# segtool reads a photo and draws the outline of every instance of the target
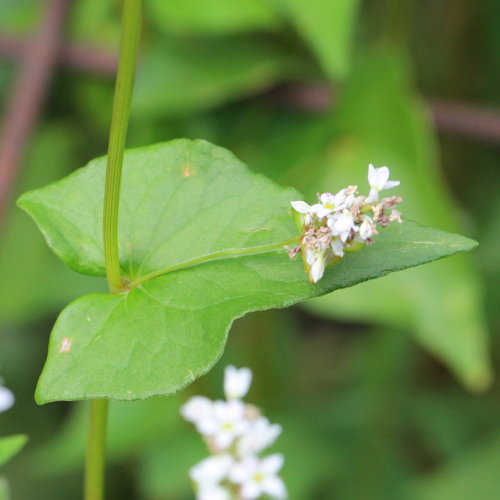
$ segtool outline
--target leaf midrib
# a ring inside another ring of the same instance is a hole
[[[241,256],[247,256],[270,252],[279,250],[285,247],[285,245],[290,245],[299,241],[299,236],[287,240],[272,244],[236,249],[228,249],[222,250],[191,259],[173,266],[155,271],[142,276],[130,282],[127,287],[127,291],[145,283],[150,280],[167,274],[176,271],[203,264],[208,262]]]

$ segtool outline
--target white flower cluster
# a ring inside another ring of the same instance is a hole
[[[0,378],[0,412],[3,412],[11,408],[15,402],[15,398],[13,393],[7,388],[2,385],[2,381]]]
[[[401,222],[401,214],[394,208],[403,200],[396,196],[379,199],[380,191],[398,186],[401,182],[389,180],[390,170],[385,166],[377,168],[369,164],[368,179],[371,190],[367,197],[360,196],[357,190],[357,186],[350,186],[334,194],[327,192],[318,195],[318,203],[310,205],[303,201],[291,201],[292,206],[299,219],[299,224],[303,232],[300,239],[300,244],[295,247],[287,247],[290,258],[294,258],[298,253],[302,253],[305,269],[311,282],[316,283],[323,275],[326,267],[339,261],[345,253],[361,250],[364,245],[373,243],[372,237],[378,234],[376,226],[386,227],[389,223],[394,221]]]
[[[236,369],[233,365],[225,368],[224,390],[227,401],[218,400],[214,401],[202,396],[192,397],[181,409],[181,413],[186,420],[193,423],[198,431],[204,438],[212,455],[194,466],[190,471],[190,476],[196,486],[196,500],[252,500],[260,498],[285,499],[287,494],[283,480],[277,475],[283,465],[284,460],[282,454],[275,454],[262,458],[257,455],[273,443],[281,432],[281,426],[270,423],[268,419],[262,416],[256,407],[240,400],[247,394],[251,384],[252,372],[247,368]]]

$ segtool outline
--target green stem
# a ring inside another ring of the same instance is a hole
[[[104,250],[106,266],[106,275],[111,293],[117,293],[123,286],[119,261],[118,238],[118,216],[122,166],[130,109],[141,26],[142,12],[142,0],[124,0],[124,5],[118,70],[115,89],[108,153],[104,205]]]
[[[300,237],[296,237],[277,243],[268,245],[264,245],[239,249],[229,249],[223,250],[195,258],[173,266],[149,273],[136,279],[129,284],[129,289],[140,285],[149,280],[171,272],[191,267],[195,265],[221,259],[244,255],[253,255],[268,252],[282,248],[286,245],[290,245],[298,242]]]
[[[119,259],[118,236],[118,218],[122,167],[130,110],[142,20],[142,0],[124,0],[118,71],[115,88],[109,143],[104,202],[103,225],[104,249],[107,281],[111,293],[119,293],[123,287]],[[85,473],[85,500],[104,500],[106,426],[108,407],[108,399],[91,400],[90,424]]]
[[[85,500],[104,500],[104,480],[105,458],[106,436],[106,430],[108,407],[108,400],[104,399],[91,400],[90,419],[90,425],[87,450],[86,463],[85,486]]]

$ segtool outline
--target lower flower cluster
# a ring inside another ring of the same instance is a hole
[[[15,398],[13,393],[7,388],[2,385],[2,380],[0,377],[0,412],[6,411],[12,407],[15,401]]]
[[[287,497],[286,487],[278,474],[285,460],[281,454],[274,454],[260,458],[260,453],[274,442],[281,432],[281,426],[269,422],[255,406],[246,403],[241,400],[247,393],[250,387],[252,374],[248,368],[238,369],[230,365],[225,370],[224,388],[227,401],[213,401],[205,397],[199,396],[192,397],[181,409],[181,413],[186,420],[193,423],[206,442],[211,455],[190,469],[190,476],[195,484],[197,500],[252,500],[264,497],[280,500]]]
[[[394,221],[401,222],[401,214],[394,208],[403,200],[397,196],[379,199],[379,192],[399,185],[399,181],[390,181],[388,167],[375,168],[369,164],[368,180],[370,185],[370,193],[367,197],[359,195],[356,186],[350,186],[334,194],[327,192],[318,195],[318,203],[310,205],[303,201],[291,201],[292,206],[302,232],[299,245],[288,248],[290,258],[294,258],[298,253],[302,253],[305,270],[311,282],[315,283],[322,278],[326,267],[339,261],[346,253],[361,250],[365,245],[374,243],[372,237],[378,234],[376,226],[385,227]]]

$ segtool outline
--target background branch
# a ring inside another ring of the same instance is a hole
[[[479,141],[500,144],[500,112],[494,109],[461,103],[451,102],[431,98],[428,103],[436,126],[440,132],[452,134]],[[55,52],[58,62],[69,68],[107,77],[111,77],[116,74],[118,54],[105,49],[75,44],[68,44]],[[330,87],[323,84],[292,85],[292,84],[273,91],[272,95],[278,99],[292,104],[299,109],[312,112],[321,112],[331,105],[335,99]],[[4,35],[0,35],[0,57],[16,59],[22,56],[29,44],[22,38]]]
[[[16,171],[22,159],[24,148],[38,118],[46,93],[52,71],[56,61],[65,14],[69,3],[68,0],[48,0],[46,10],[38,31],[29,42],[23,45],[19,72],[13,83],[11,93],[8,98],[0,130],[0,224],[3,220],[6,204],[16,177]]]

